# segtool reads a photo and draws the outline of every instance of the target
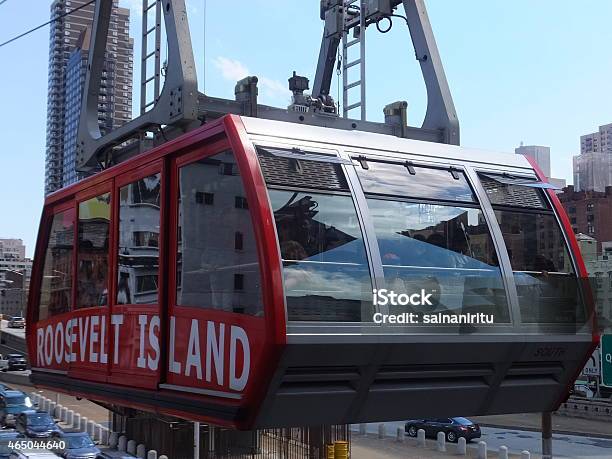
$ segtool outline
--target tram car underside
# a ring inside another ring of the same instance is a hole
[[[101,402],[242,429],[397,420],[411,418],[551,411],[559,405],[596,344],[595,321],[584,265],[566,215],[544,176],[524,157],[377,135],[229,115],[49,196],[44,204],[29,297],[27,336],[34,384]]]

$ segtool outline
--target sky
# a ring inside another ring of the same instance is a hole
[[[578,3],[568,0],[517,0],[510,2],[498,0],[426,0],[427,8],[461,125],[461,145],[510,153],[521,143],[551,146],[552,176],[571,180],[571,157],[579,152],[579,136],[596,131],[599,125],[612,122],[612,60],[610,56],[612,4],[609,0],[592,0]],[[188,11],[200,90],[210,95],[232,98],[235,81],[249,74],[259,76],[260,103],[285,107],[290,100],[286,82],[293,70],[313,80],[322,31],[318,0],[237,0],[233,3],[217,0],[187,0]],[[28,256],[32,256],[43,202],[49,28],[46,27],[0,49],[0,237],[22,238],[26,244]],[[396,100],[407,100],[409,125],[420,125],[426,105],[424,86],[405,23],[397,18],[390,32],[384,35],[369,27],[367,35],[367,96],[368,120],[382,120],[383,105]],[[49,19],[49,0],[8,0],[0,5],[0,43]],[[120,5],[131,8],[132,14],[131,36],[138,35],[140,26],[140,0],[120,0]],[[337,95],[337,79],[334,75],[332,95]]]

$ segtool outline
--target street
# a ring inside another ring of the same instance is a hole
[[[490,450],[498,450],[500,446],[507,446],[510,453],[518,454],[525,449],[533,454],[541,454],[541,434],[537,432],[508,428],[481,427],[482,439],[475,440],[468,444],[468,448],[476,449],[478,441],[485,441]],[[588,436],[553,434],[553,452],[556,457],[578,459],[609,459],[612,455],[612,439],[606,439]],[[384,423],[387,436],[394,437],[398,427],[404,429],[404,421]],[[367,434],[378,434],[378,423],[367,424]],[[358,425],[353,425],[353,433],[358,432]]]

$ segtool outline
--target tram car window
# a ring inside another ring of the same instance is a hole
[[[357,166],[358,174],[366,195],[369,211],[373,220],[387,287],[397,292],[418,292],[422,288],[434,293],[432,305],[410,307],[410,312],[420,313],[433,312],[451,315],[462,313],[485,313],[494,317],[495,323],[510,323],[510,314],[498,259],[485,218],[463,171],[458,169],[423,167],[408,163],[392,163],[361,159]],[[395,312],[407,309],[401,305]]]
[[[564,237],[556,217],[547,201],[537,180],[523,177],[513,177],[508,175],[480,174],[480,179],[492,204],[504,238],[513,271],[519,302],[522,323],[553,323],[580,324],[586,321],[586,312],[577,277]]]

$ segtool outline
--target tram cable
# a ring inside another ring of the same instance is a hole
[[[4,42],[0,43],[0,48],[13,42],[38,30],[57,21],[58,20],[65,17],[94,3],[97,0],[90,0],[90,1],[68,12],[62,14],[55,17],[49,21],[33,28],[10,39]],[[0,0],[0,5],[7,1],[5,0]]]

